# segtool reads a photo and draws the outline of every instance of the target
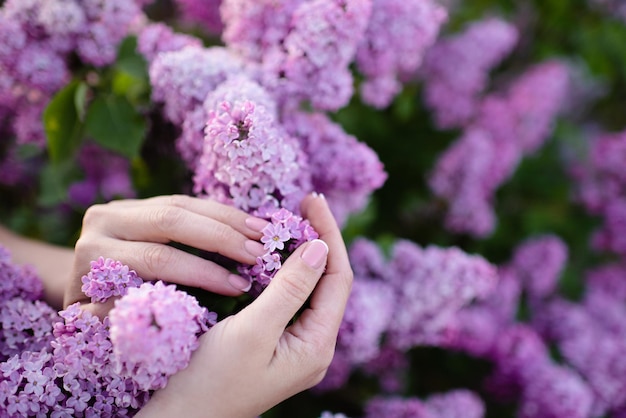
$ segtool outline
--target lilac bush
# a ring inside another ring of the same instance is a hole
[[[103,321],[74,305],[58,312],[43,301],[43,287],[32,267],[13,265],[9,253],[0,246],[0,416],[131,416],[175,373],[186,366],[199,338],[221,317],[236,312],[260,294],[296,247],[319,236],[300,212],[301,198],[313,192],[325,195],[347,243],[355,279],[330,368],[321,384],[268,411],[267,416],[337,417],[624,417],[626,413],[626,346],[626,140],[623,111],[626,29],[623,7],[617,1],[593,0],[569,3],[431,0],[237,0],[205,1],[0,0],[0,220],[19,232],[52,242],[73,245],[80,232],[80,219],[88,205],[113,199],[182,193],[213,199],[270,221],[260,240],[266,251],[251,267],[198,251],[251,281],[251,292],[233,301],[156,281],[145,283],[131,268],[102,255],[81,280],[86,297],[97,303],[115,297],[115,307]]]

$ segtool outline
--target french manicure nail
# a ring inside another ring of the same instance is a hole
[[[324,263],[329,250],[327,244],[321,240],[317,239],[310,242],[301,255],[304,262],[314,269],[319,269]]]
[[[228,277],[228,281],[231,286],[237,290],[245,292],[248,292],[251,288],[251,282],[240,276],[234,274],[230,274]]]
[[[264,247],[260,242],[249,240],[248,240],[244,242],[244,247],[247,252],[255,257],[259,257],[265,254],[266,252],[265,248]]]
[[[249,217],[244,220],[247,227],[255,231],[260,232],[269,224],[269,222],[260,218],[254,217]]]

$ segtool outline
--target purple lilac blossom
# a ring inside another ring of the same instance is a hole
[[[297,140],[289,135],[273,116],[272,111],[265,106],[266,100],[257,103],[253,101],[255,97],[245,97],[248,90],[242,91],[242,95],[223,95],[223,91],[217,90],[217,101],[210,96],[205,101],[216,104],[209,112],[205,133],[204,147],[195,170],[194,181],[194,194],[205,195],[248,212],[262,216],[266,213],[282,207],[294,212],[298,211],[301,199],[311,189],[305,154],[301,150]]]
[[[101,198],[105,201],[109,201],[115,198],[132,198],[136,196],[130,177],[130,161],[122,156],[93,143],[88,143],[81,147],[78,157],[78,163],[84,171],[86,178],[70,185],[68,192],[69,202],[87,208]]]
[[[7,301],[15,298],[19,298],[24,300],[33,301],[43,298],[43,285],[40,278],[35,272],[33,267],[26,265],[22,266],[12,263],[10,254],[11,253],[0,244],[0,306]]]
[[[181,14],[183,19],[189,22],[200,24],[208,33],[217,35],[221,33],[223,29],[223,26],[220,15],[220,6],[223,0],[174,0]]]
[[[494,290],[497,283],[496,268],[478,255],[469,255],[456,248],[440,248],[432,246],[423,249],[412,242],[400,240],[394,245],[389,266],[390,272],[389,277],[396,294],[395,310],[393,316],[394,320],[390,322],[388,340],[395,346],[404,349],[417,345],[429,344],[438,345],[442,337],[441,333],[454,319],[454,315],[463,307],[476,299],[484,299]]]
[[[558,237],[553,235],[547,235],[527,240],[519,245],[516,249],[512,260],[509,266],[515,273],[527,292],[531,299],[538,299],[550,296],[556,289],[561,273],[564,268],[567,261],[568,251],[566,244]]]
[[[262,257],[257,257],[256,264],[252,266],[242,265],[238,268],[240,274],[252,283],[252,294],[259,294],[269,283],[281,267],[288,255],[305,242],[318,238],[319,236],[308,221],[284,208],[280,208],[265,216],[270,222],[262,231],[263,235],[261,239],[266,252]]]
[[[358,46],[356,57],[357,68],[366,78],[360,87],[362,100],[369,105],[379,108],[387,107],[402,87],[401,83],[413,77],[421,64],[426,50],[435,42],[441,27],[447,19],[447,12],[438,2],[430,0],[373,0],[371,16],[365,33]]]
[[[589,387],[579,375],[569,368],[554,365],[536,368],[532,379],[530,379],[524,388],[518,411],[519,418],[584,418],[592,416],[591,411],[593,395]]]
[[[388,327],[394,313],[395,303],[394,291],[390,285],[382,281],[363,279],[357,277],[353,283],[352,291],[350,295],[339,331],[336,350],[344,351],[348,359],[355,365],[361,364],[370,361],[379,354],[382,337]]]
[[[370,195],[384,183],[387,177],[382,164],[374,151],[365,144],[360,142],[353,136],[348,134],[337,124],[331,121],[329,117],[320,113],[291,112],[284,117],[283,123],[289,133],[297,138],[308,157],[312,185],[314,190],[325,195],[339,225],[343,225],[350,214],[363,210],[367,204]]]
[[[537,314],[534,323],[547,340],[555,343],[564,359],[586,380],[593,392],[592,416],[600,416],[611,410],[623,407],[626,403],[626,361],[623,355],[626,349],[626,340],[621,336],[615,334],[604,328],[587,310],[583,305],[579,305],[563,300],[555,300]]]
[[[126,296],[116,301],[115,306],[110,312],[109,316],[111,324],[110,337],[116,362],[115,370],[121,378],[132,378],[141,390],[152,390],[166,386],[168,377],[183,369],[188,365],[192,352],[199,346],[198,337],[216,323],[216,315],[208,312],[206,308],[200,306],[196,299],[184,292],[177,291],[175,287],[159,281],[154,284],[146,283],[137,288],[129,288]]]
[[[389,418],[436,418],[422,401],[416,398],[384,397],[375,397],[366,403],[365,418],[378,418],[382,417]]]
[[[187,34],[177,33],[170,27],[163,23],[150,23],[141,30],[138,36],[137,50],[142,54],[149,63],[152,63],[159,54],[165,52],[171,52],[180,50],[188,46],[201,47],[203,42],[200,39]]]
[[[102,321],[87,311],[82,311],[78,302],[57,313],[41,301],[31,301],[35,294],[27,289],[32,281],[32,271],[11,265],[8,252],[0,248],[0,283],[14,287],[0,293],[0,356],[0,411],[9,417],[38,416],[77,416],[96,417],[132,416],[145,404],[154,390],[163,386],[168,376],[185,367],[192,352],[197,345],[197,337],[215,323],[216,315],[199,306],[192,297],[160,282],[156,284],[146,283],[118,301],[111,314]],[[148,316],[148,323],[140,320]],[[4,299],[12,294],[17,297]]]
[[[231,51],[221,47],[202,48],[191,45],[176,51],[164,52],[158,54],[150,66],[149,72],[152,88],[152,99],[157,102],[163,102],[165,115],[172,122],[179,125],[183,122],[187,113],[203,103],[209,93],[230,76],[242,71],[243,62]]]
[[[323,411],[319,418],[348,418],[345,414],[339,413],[334,413],[327,411]]]
[[[42,301],[25,299],[17,297],[0,302],[0,361],[7,361],[8,358],[26,351],[39,351],[48,346],[52,338],[53,323],[58,319],[57,312]]]
[[[100,257],[95,261],[91,261],[91,265],[89,273],[83,276],[81,280],[83,284],[81,289],[86,296],[90,297],[92,302],[104,302],[112,297],[123,296],[128,292],[129,288],[139,287],[143,282],[134,270],[130,270],[128,266],[124,265],[118,261],[107,258]]]
[[[322,110],[336,110],[348,103],[353,91],[353,79],[348,67],[355,55],[357,46],[365,30],[371,9],[371,2],[367,0],[355,0],[265,1],[225,0],[222,5],[221,12],[225,27],[222,38],[228,47],[256,65],[263,85],[270,90],[281,104],[287,102],[309,101],[314,108]]]
[[[626,195],[609,203],[605,208],[603,215],[603,225],[595,233],[593,237],[592,246],[599,250],[609,251],[620,255],[621,256],[626,256],[626,236],[623,232],[626,228]]]
[[[492,233],[495,227],[495,214],[492,205],[492,199],[498,187],[513,174],[523,156],[537,150],[548,137],[555,119],[565,102],[568,86],[568,67],[559,61],[548,61],[532,67],[514,81],[505,93],[496,93],[484,98],[476,118],[466,129],[462,137],[443,153],[432,172],[429,184],[435,195],[448,201],[448,208],[445,221],[446,227],[453,232],[470,234],[477,237],[485,237]]]
[[[473,392],[463,389],[459,389],[440,394],[431,395],[425,401],[425,406],[429,409],[432,416],[438,418],[482,418],[485,413],[485,407],[480,397]]]
[[[460,33],[437,42],[427,53],[423,68],[423,76],[425,80],[425,103],[432,109],[438,128],[447,129],[463,126],[471,120],[478,105],[479,96],[487,86],[489,71],[503,60],[511,51],[517,42],[518,34],[515,27],[502,19],[488,18],[473,22]]]

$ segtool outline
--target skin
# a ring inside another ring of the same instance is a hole
[[[329,249],[327,255],[322,254],[321,264],[312,267],[302,256],[314,243],[306,243],[292,254],[264,292],[252,303],[236,315],[225,318],[200,338],[201,346],[194,352],[189,366],[170,378],[167,387],[157,392],[137,417],[169,417],[174,416],[224,418],[242,418],[255,417],[291,396],[316,384],[322,379],[333,357],[337,334],[350,291],[353,277],[343,239],[324,198],[308,196],[303,203],[303,214],[309,220]],[[310,304],[292,325],[288,325],[293,316],[303,305],[310,295]]]
[[[79,301],[83,307],[103,318],[113,305],[113,299],[104,304],[98,303],[92,304],[82,291],[80,278],[88,273],[91,261],[101,256],[111,258],[131,267],[144,280],[160,279],[165,281],[204,289],[212,292],[230,296],[240,295],[249,284],[237,276],[233,277],[226,269],[214,263],[170,246],[169,242],[176,242],[199,249],[218,253],[238,262],[251,264],[265,251],[258,241],[262,235],[259,228],[254,229],[247,226],[246,221],[251,216],[234,208],[209,200],[180,195],[158,197],[142,200],[121,200],[90,207],[85,214],[81,235],[75,246],[75,258],[72,277],[76,278],[65,288],[64,307]],[[264,226],[267,222],[253,217]],[[234,280],[240,281],[234,285],[230,282]]]

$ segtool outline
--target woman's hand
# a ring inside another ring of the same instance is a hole
[[[322,379],[333,357],[337,334],[352,284],[352,273],[341,234],[324,198],[308,196],[303,203],[303,213],[320,235],[320,239],[306,243],[292,254],[263,293],[252,303],[236,315],[224,319],[201,337],[201,345],[193,355],[189,366],[170,378],[167,387],[157,392],[138,416],[172,416],[242,418],[255,417],[291,396],[316,384]],[[288,324],[310,296],[310,304],[292,325]]]
[[[209,200],[180,195],[158,197],[142,200],[119,200],[89,208],[84,217],[81,235],[75,246],[75,256],[72,279],[65,291],[64,306],[77,302],[83,303],[85,308],[102,317],[112,308],[113,301],[92,304],[82,291],[81,277],[89,272],[91,262],[101,256],[119,261],[137,272],[140,277],[147,280],[160,279],[165,281],[204,289],[213,292],[231,296],[239,295],[250,289],[250,283],[243,278],[212,262],[170,246],[169,242],[175,242],[206,251],[218,253],[241,263],[254,264],[257,257],[265,253],[262,244],[258,241],[262,235],[260,231],[268,222],[231,207]]]

